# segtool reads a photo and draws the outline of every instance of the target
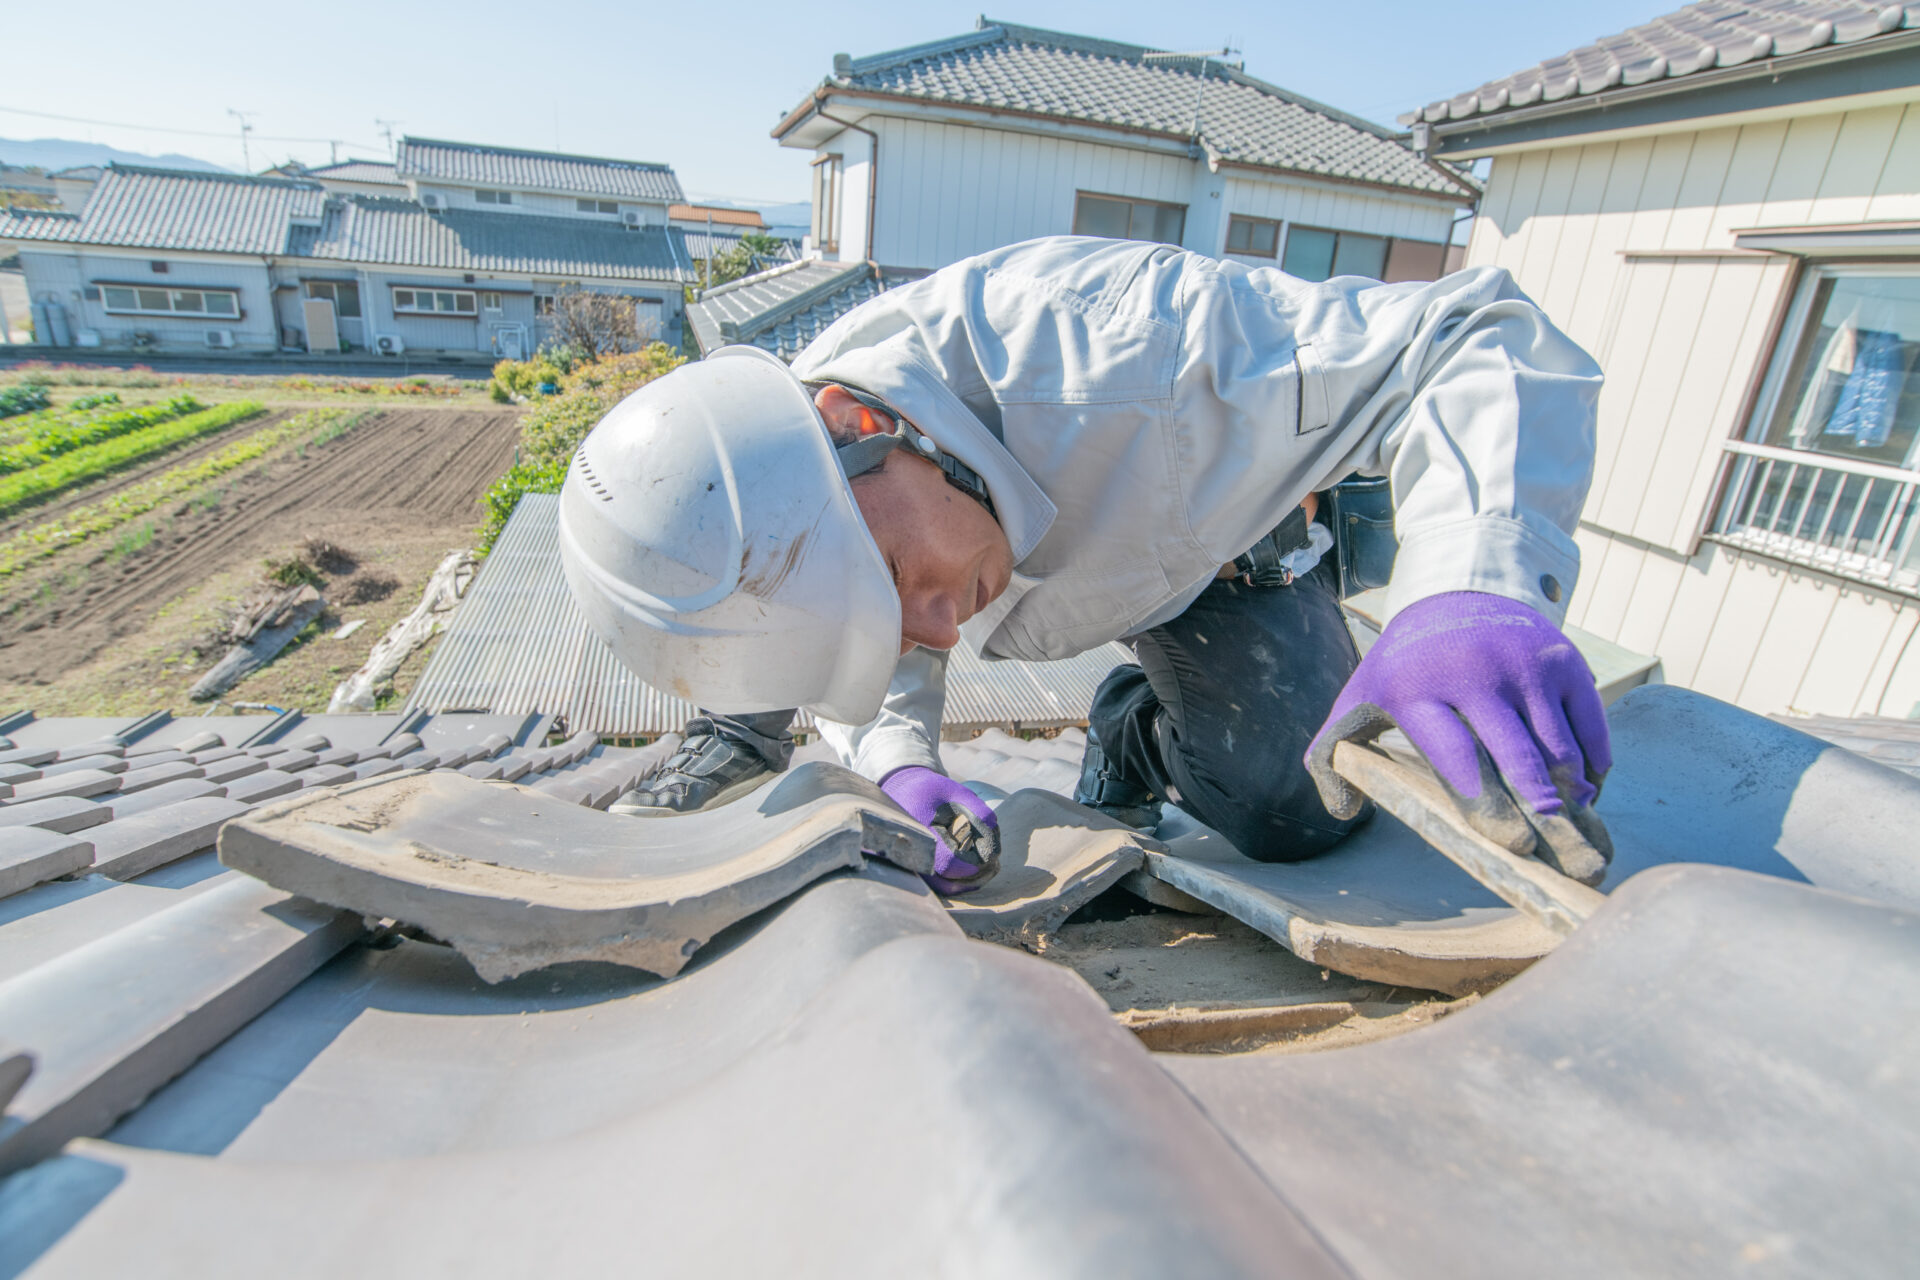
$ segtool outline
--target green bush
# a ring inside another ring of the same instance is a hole
[[[0,389],[0,418],[10,417],[19,414],[46,408],[50,401],[45,386],[32,383],[24,383]]]
[[[528,361],[503,360],[494,366],[492,387],[496,399],[517,397],[530,400],[540,394],[540,387],[544,384],[557,385],[565,375],[565,370],[542,354]]]
[[[255,402],[243,401],[222,405],[69,452],[42,464],[0,479],[0,515],[42,500],[63,490],[135,464],[183,444],[266,412],[263,406]]]
[[[67,412],[87,411],[97,408],[119,405],[121,399],[116,392],[107,391],[78,397],[67,406]]]

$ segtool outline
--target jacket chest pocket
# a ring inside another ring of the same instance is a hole
[[[1324,429],[1331,424],[1331,413],[1324,369],[1312,344],[1304,343],[1297,346],[1294,355],[1296,371],[1296,434],[1305,435]]]

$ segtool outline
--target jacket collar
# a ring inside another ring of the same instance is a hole
[[[843,351],[814,366],[802,356],[794,372],[808,381],[842,381],[877,397],[948,452],[979,474],[988,487],[997,517],[1009,541],[1015,566],[1023,562],[1047,533],[1056,516],[1056,507],[1009,451],[951,389],[906,343],[890,341]],[[988,614],[1004,613],[990,606]]]

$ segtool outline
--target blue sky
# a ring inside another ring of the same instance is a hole
[[[254,113],[253,167],[292,158],[324,163],[328,144],[268,138],[341,139],[344,154],[378,157],[385,146],[375,119],[396,120],[399,133],[670,162],[695,198],[728,197],[767,202],[805,199],[806,158],[771,142],[767,130],[827,73],[836,50],[860,56],[969,31],[979,10],[973,6],[838,0],[646,5],[589,0],[549,8],[484,0],[450,4],[357,0],[298,5],[91,0],[83,6],[23,5],[7,17],[7,71],[0,79],[0,138],[78,138],[150,153],[175,151],[239,169],[242,156],[231,108]],[[989,11],[992,18],[1179,50],[1215,48],[1230,38],[1254,75],[1387,124],[1404,109],[1465,90],[1678,6],[1657,1],[1588,0],[1578,6],[1502,0],[1451,3],[1264,3],[1026,0]],[[21,110],[152,126],[136,129],[19,115]]]

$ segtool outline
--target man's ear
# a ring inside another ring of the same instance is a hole
[[[864,406],[842,387],[831,383],[822,386],[815,395],[814,401],[827,427],[830,437],[836,445],[849,443],[858,438],[861,428],[860,421]]]

